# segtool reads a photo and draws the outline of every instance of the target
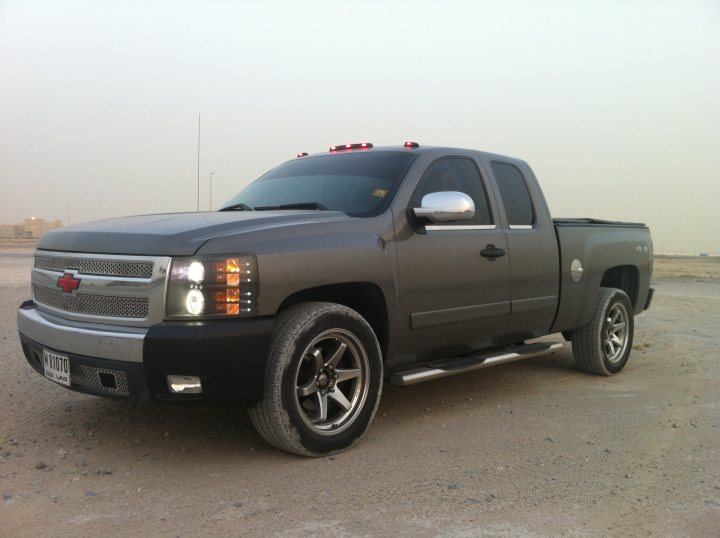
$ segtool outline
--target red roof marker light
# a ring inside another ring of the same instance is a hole
[[[334,145],[330,147],[329,151],[332,152],[359,149],[365,150],[373,147],[373,143],[366,142],[364,143],[354,143],[350,144]]]
[[[298,153],[297,154],[297,158],[301,158],[306,156],[309,154],[306,152],[300,152]]]
[[[404,147],[409,148],[418,148],[419,146],[420,145],[416,142],[407,141],[404,143]]]

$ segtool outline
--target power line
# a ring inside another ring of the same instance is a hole
[[[199,200],[200,196],[200,153],[201,131],[201,115],[199,112],[198,117],[198,132],[197,155],[197,212],[201,211],[200,210],[200,204]]]

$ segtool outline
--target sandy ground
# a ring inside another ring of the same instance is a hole
[[[257,436],[243,410],[143,408],[70,392],[37,375],[24,361],[16,334],[15,309],[29,294],[28,276],[31,259],[27,248],[0,249],[0,529],[0,536],[315,536],[720,536],[720,271],[720,261],[712,258],[658,258],[654,282],[657,291],[652,310],[636,319],[636,343],[627,369],[615,378],[600,378],[577,372],[568,346],[552,355],[402,389],[386,385],[377,418],[364,440],[349,452],[315,461],[273,450]]]

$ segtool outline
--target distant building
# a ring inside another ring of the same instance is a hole
[[[2,224],[0,227],[0,237],[5,238],[12,238],[21,236],[22,232],[19,228],[23,228],[18,225],[6,224]]]
[[[0,224],[0,237],[5,238],[39,238],[48,231],[62,227],[63,225],[61,220],[47,221],[41,218],[30,217],[25,219],[23,223],[13,225],[11,224]]]

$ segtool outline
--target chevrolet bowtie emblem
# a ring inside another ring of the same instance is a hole
[[[66,293],[70,293],[74,290],[78,289],[81,279],[75,278],[73,274],[69,273],[65,273],[62,277],[58,278],[57,282],[57,286],[61,288]]]

